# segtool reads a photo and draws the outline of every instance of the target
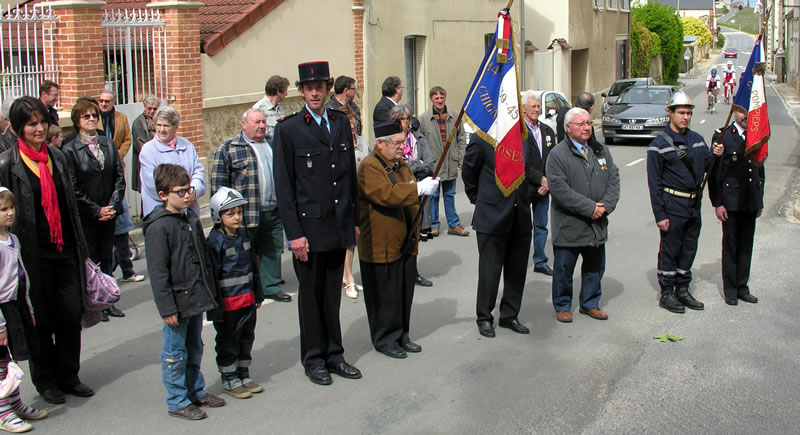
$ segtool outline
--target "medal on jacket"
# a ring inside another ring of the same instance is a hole
[[[312,168],[312,162],[310,153],[308,153],[307,156],[306,164],[308,169]]]
[[[548,148],[552,146],[552,140],[550,136],[548,134],[546,137],[546,147],[548,147]]]
[[[600,165],[601,165],[601,169],[602,171],[606,171],[608,169],[607,165],[606,160],[605,158],[598,158],[597,160]]]
[[[736,162],[737,160],[738,162],[738,157],[735,152],[732,155],[732,161]]]

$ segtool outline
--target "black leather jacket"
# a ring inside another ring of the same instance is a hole
[[[100,164],[86,145],[77,137],[62,146],[62,150],[67,158],[71,168],[72,183],[80,214],[84,225],[97,220],[100,208],[111,205],[119,216],[122,212],[122,203],[126,187],[122,165],[117,149],[112,140],[103,136],[99,136],[99,142],[104,155],[104,168],[100,169]]]

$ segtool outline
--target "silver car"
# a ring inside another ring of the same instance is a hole
[[[660,86],[637,86],[626,89],[608,109],[602,119],[602,127],[605,144],[611,144],[617,139],[651,139],[659,135],[669,123],[666,107],[672,95],[678,89],[672,86],[664,85]]]
[[[600,93],[604,100],[602,107],[601,114],[605,114],[607,110],[617,99],[624,90],[632,86],[652,86],[656,85],[654,79],[647,77],[649,78],[640,78],[620,79],[615,81],[610,87],[607,93]]]

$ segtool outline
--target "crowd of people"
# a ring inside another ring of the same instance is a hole
[[[609,217],[620,199],[620,176],[609,149],[596,141],[590,115],[595,101],[590,93],[579,94],[575,107],[558,113],[556,132],[540,120],[542,104],[536,92],[522,92],[524,182],[506,197],[496,184],[494,147],[478,134],[468,135],[446,104],[447,92],[441,85],[429,89],[431,109],[417,117],[401,100],[404,88],[399,77],[387,77],[373,112],[374,145],[365,143],[353,77],[331,77],[327,61],[299,64],[296,85],[305,107],[287,116],[281,104],[288,93],[289,80],[277,75],[266,80],[265,97],[241,115],[241,132],[221,144],[213,155],[208,180],[193,143],[177,134],[181,114],[152,96],[143,100],[144,111],[129,125],[126,116],[114,110],[115,92],[105,89],[95,97],[80,97],[70,112],[74,131],[63,138],[54,109],[60,86],[48,80],[41,85],[40,98],[22,97],[3,102],[0,173],[0,379],[13,369],[7,360],[29,360],[33,384],[46,403],[65,403],[65,393],[85,398],[95,393],[79,379],[82,320],[86,295],[85,259],[92,259],[109,276],[120,265],[123,282],[144,280],[133,268],[127,235],[134,227],[127,208],[124,155],[132,148],[131,187],[141,194],[148,277],[162,325],[162,374],[168,414],[192,421],[208,417],[201,407],[223,407],[225,400],[206,391],[201,366],[203,314],[214,324],[216,361],[224,392],[240,400],[264,391],[250,373],[258,307],[267,299],[289,303],[293,298],[282,290],[281,255],[287,242],[297,278],[301,363],[311,383],[330,386],[334,375],[349,379],[360,379],[363,373],[344,358],[339,313],[342,292],[352,299],[363,295],[374,350],[398,360],[423,349],[412,340],[410,322],[415,286],[434,285],[417,271],[418,244],[440,235],[439,196],[443,197],[448,236],[469,237],[454,206],[458,174],[474,211],[471,223],[478,249],[476,319],[479,335],[495,338],[494,317],[501,276],[504,282],[497,325],[522,335],[530,332],[519,317],[530,252],[534,271],[552,277],[552,300],[557,322],[572,323],[573,271],[582,257],[579,312],[599,321],[609,317],[600,307]],[[688,127],[694,106],[684,92],[676,92],[668,106],[670,125],[647,149],[648,180],[655,221],[661,235],[657,272],[661,290],[660,307],[675,313],[704,308],[690,293],[691,271],[700,229],[699,208],[707,173],[711,203],[723,227],[723,280],[726,303],[757,302],[747,286],[755,220],[762,212],[764,171],[745,156],[746,113],[736,112],[735,123],[714,135],[712,147]],[[24,405],[17,390],[0,401],[0,429],[15,432],[31,430],[28,420],[44,419],[48,412]],[[205,236],[198,201],[208,190],[212,230]],[[357,252],[363,284],[356,283],[352,268]],[[545,251],[549,226],[552,232],[553,266]],[[112,305],[103,318],[126,316]]]

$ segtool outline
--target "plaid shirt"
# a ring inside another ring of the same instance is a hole
[[[260,197],[257,159],[253,150],[240,133],[239,135],[229,139],[218,148],[214,155],[210,179],[212,196],[221,187],[228,187],[239,191],[248,202],[244,208],[244,227],[251,228],[259,226],[260,210]]]

